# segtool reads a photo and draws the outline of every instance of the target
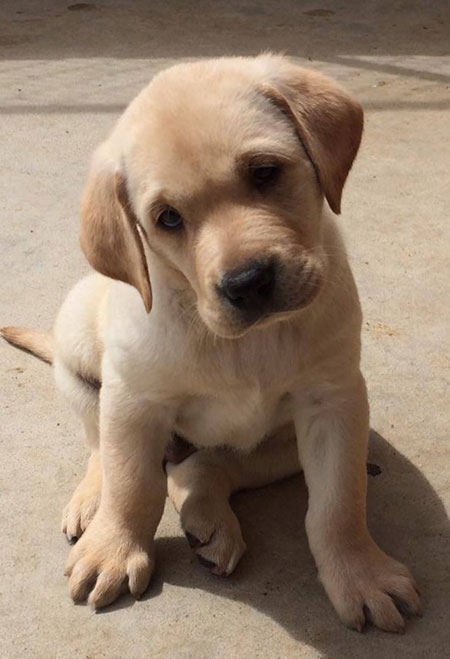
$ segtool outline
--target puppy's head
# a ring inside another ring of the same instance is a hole
[[[343,91],[321,75],[296,67],[284,58],[266,55],[251,59],[235,58],[179,65],[156,76],[150,85],[133,101],[94,160],[83,201],[81,243],[89,262],[100,272],[133,285],[139,290],[148,311],[151,306],[151,287],[143,242],[148,244],[150,257],[164,270],[167,285],[191,292],[200,316],[211,332],[224,337],[238,337],[255,325],[277,321],[300,311],[314,300],[326,279],[327,259],[321,244],[321,216],[324,196],[334,212],[339,213],[342,190],[360,143],[363,121],[361,107]]]

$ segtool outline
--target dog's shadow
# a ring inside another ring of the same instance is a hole
[[[445,657],[446,633],[443,618],[447,616],[450,599],[450,523],[439,497],[418,469],[375,431],[371,431],[369,459],[370,467],[368,503],[370,530],[385,551],[409,565],[418,580],[424,601],[425,616],[409,622],[407,640],[370,629],[371,641],[341,626],[317,579],[315,566],[308,547],[304,526],[307,503],[307,492],[302,476],[256,490],[242,493],[233,498],[233,507],[239,517],[248,548],[234,574],[225,580],[211,575],[195,561],[183,537],[161,537],[157,539],[158,566],[153,585],[145,599],[156,597],[165,582],[181,587],[204,590],[217,596],[245,603],[270,617],[294,638],[316,648],[325,657],[418,656]],[[411,642],[415,649],[411,655]]]

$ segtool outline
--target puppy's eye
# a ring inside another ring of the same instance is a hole
[[[280,173],[280,166],[276,164],[266,164],[262,165],[250,165],[250,173],[251,181],[256,188],[263,189],[276,181]]]
[[[158,215],[157,220],[158,225],[165,229],[170,230],[175,230],[181,228],[183,221],[181,215],[175,209],[171,207],[167,207]]]

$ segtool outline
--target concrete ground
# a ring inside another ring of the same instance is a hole
[[[382,472],[369,478],[370,527],[382,547],[410,565],[422,588],[425,616],[410,623],[404,636],[392,636],[370,629],[360,635],[341,626],[318,582],[303,527],[307,499],[301,477],[234,498],[249,549],[234,575],[224,581],[209,575],[194,561],[169,502],[158,535],[158,565],[151,589],[140,603],[126,598],[100,615],[70,602],[62,569],[68,548],[59,528],[61,510],[82,474],[86,457],[78,424],[55,394],[50,369],[28,355],[1,344],[1,445],[0,656],[4,658],[102,658],[235,659],[308,657],[345,658],[442,658],[450,656],[450,454],[448,430],[450,278],[449,274],[450,68],[450,4],[446,1],[217,0],[91,1],[85,3],[18,0],[0,6],[1,172],[1,323],[49,328],[67,289],[88,269],[77,245],[78,202],[89,156],[124,107],[157,70],[181,59],[230,54],[255,54],[264,49],[281,50],[337,78],[361,99],[367,116],[364,144],[345,191],[342,224],[364,306],[364,371],[368,380],[372,413],[371,460]]]

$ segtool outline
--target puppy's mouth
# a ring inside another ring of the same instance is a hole
[[[312,269],[300,279],[281,278],[274,282],[270,282],[267,277],[262,277],[254,289],[248,292],[243,288],[232,288],[224,296],[223,289],[217,287],[214,303],[205,310],[200,312],[204,322],[213,333],[222,338],[240,338],[255,328],[260,328],[290,320],[301,312],[313,302],[321,289],[322,278],[318,270]],[[245,275],[241,281],[246,281]]]

